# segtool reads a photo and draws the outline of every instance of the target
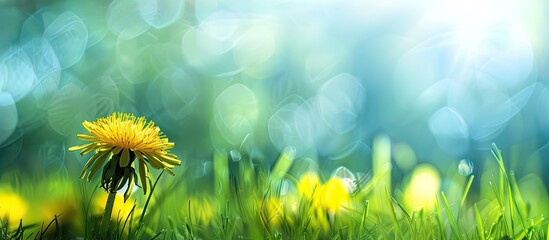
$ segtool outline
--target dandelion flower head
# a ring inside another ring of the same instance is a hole
[[[80,150],[80,154],[83,155],[93,152],[95,153],[86,163],[81,174],[81,179],[87,175],[88,182],[108,158],[110,159],[105,167],[102,181],[108,185],[116,184],[118,189],[120,189],[127,183],[119,181],[129,175],[130,183],[133,178],[134,172],[133,164],[135,159],[138,159],[139,173],[144,193],[146,194],[149,181],[149,171],[146,163],[156,169],[162,169],[173,175],[172,168],[176,165],[180,165],[181,161],[177,159],[177,156],[168,152],[175,146],[152,121],[147,122],[144,117],[136,117],[132,114],[124,113],[114,113],[109,116],[100,118],[93,122],[84,121],[83,125],[90,134],[77,134],[78,138],[90,143],[69,148],[69,151],[73,151]],[[106,176],[105,180],[105,173],[111,173]],[[110,191],[116,191],[113,187]],[[133,183],[127,186],[132,187]],[[103,187],[107,190],[107,186]]]

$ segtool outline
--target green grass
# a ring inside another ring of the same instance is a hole
[[[356,181],[356,189],[349,192],[349,202],[334,212],[320,206],[316,198],[299,197],[296,193],[300,176],[292,176],[289,171],[296,160],[291,148],[285,149],[270,172],[245,154],[233,160],[231,154],[218,151],[214,156],[212,183],[193,188],[185,184],[190,172],[186,171],[174,178],[157,176],[149,195],[144,196],[134,193],[134,200],[128,213],[113,212],[113,217],[109,230],[108,239],[381,239],[548,239],[549,223],[540,213],[532,212],[528,203],[522,196],[515,174],[506,167],[500,149],[493,144],[492,154],[496,169],[485,169],[483,173],[492,173],[487,186],[480,184],[480,190],[490,189],[490,197],[472,201],[470,197],[472,186],[479,178],[471,175],[462,185],[453,185],[461,192],[460,196],[443,192],[433,198],[433,208],[415,209],[406,206],[401,197],[382,185],[382,178],[391,176],[390,172],[375,175],[367,182]],[[0,223],[0,239],[61,239],[78,236],[88,239],[97,238],[101,215],[91,210],[95,196],[99,194],[98,188],[91,188],[86,184],[82,184],[79,217],[66,218],[63,214],[56,216],[48,223],[25,225],[25,219],[17,226],[11,226],[6,217]],[[318,186],[311,190],[313,196],[336,196]],[[84,225],[80,228],[64,224],[70,221],[81,221]],[[455,193],[457,189],[444,189]]]

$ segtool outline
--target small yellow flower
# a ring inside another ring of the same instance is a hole
[[[73,200],[69,200],[55,197],[47,200],[41,199],[37,205],[37,210],[33,212],[33,217],[37,218],[35,222],[48,222],[56,217],[62,216],[62,218],[65,223],[70,225],[70,227],[76,230],[84,230],[84,221],[80,217],[80,213],[78,210],[77,203]]]
[[[214,221],[215,217],[215,213],[217,206],[213,200],[209,198],[205,197],[196,198],[196,197],[189,200],[190,202],[190,211],[192,221],[201,225],[207,226]],[[183,212],[188,213],[189,209],[185,208]]]
[[[264,200],[259,202],[259,207],[262,220],[266,225],[272,228],[277,228],[281,225],[283,218],[284,214],[284,210],[283,201],[275,197],[269,197]]]
[[[3,218],[8,217],[9,226],[16,227],[19,225],[20,220],[24,218],[28,210],[28,205],[26,201],[17,194],[10,191],[0,189],[0,194],[1,198],[0,205],[0,219],[5,219]]]
[[[350,200],[350,196],[349,189],[346,183],[340,178],[336,177],[331,177],[319,190],[318,197],[321,205],[328,213],[333,214],[337,214],[342,209],[349,206]]]
[[[125,195],[126,200],[132,190],[135,173],[133,162],[137,157],[139,168],[139,174],[144,194],[147,193],[148,184],[150,184],[149,170],[146,163],[157,169],[162,169],[173,175],[175,174],[170,170],[176,165],[180,165],[181,161],[177,159],[177,156],[168,152],[174,147],[174,143],[168,141],[168,139],[152,121],[147,122],[144,117],[136,117],[132,114],[122,113],[114,113],[109,116],[98,119],[94,122],[83,121],[83,125],[90,134],[76,134],[79,139],[91,142],[86,144],[69,148],[69,151],[81,150],[79,154],[83,155],[94,152],[93,156],[88,160],[83,169],[81,174],[81,178],[85,177],[87,172],[87,180],[90,181],[91,179],[107,159],[110,159],[103,170],[102,185],[105,190],[112,192],[121,189],[127,184],[128,188]]]
[[[303,174],[297,184],[297,189],[300,197],[304,200],[312,200],[313,207],[322,209],[332,213],[337,213],[344,206],[348,206],[350,199],[350,193],[349,188],[345,181],[338,177],[331,177],[326,183],[322,184],[317,174],[313,172],[309,172],[304,174]]]
[[[310,200],[321,185],[321,182],[319,176],[314,172],[308,172],[303,174],[297,184],[297,189],[300,197]]]
[[[315,172],[310,172],[303,174],[297,184],[297,189],[300,203],[309,206],[307,213],[311,215],[311,226],[316,229],[321,229],[328,232],[330,227],[333,223],[334,217],[340,213],[345,207],[349,207],[351,200],[351,193],[348,184],[342,179],[338,177],[333,177],[323,184],[318,176]]]

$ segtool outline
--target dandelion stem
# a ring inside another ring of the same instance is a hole
[[[100,235],[106,238],[110,222],[110,220],[114,203],[116,195],[116,192],[109,192],[108,198],[106,204],[105,209],[101,223],[100,230]]]

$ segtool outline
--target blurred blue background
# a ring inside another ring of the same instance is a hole
[[[211,171],[212,152],[216,149],[235,150],[249,154],[270,166],[285,147],[295,146],[296,156],[329,172],[341,165],[358,172],[369,172],[371,168],[372,143],[375,136],[384,135],[390,139],[397,172],[408,172],[416,163],[429,162],[445,171],[448,166],[467,175],[482,167],[491,142],[495,142],[512,158],[510,167],[522,172],[542,175],[547,168],[549,123],[549,46],[549,2],[541,0],[517,1],[430,0],[362,1],[341,0],[299,1],[136,0],[95,1],[0,0],[0,164],[0,176],[11,171],[27,171],[34,177],[51,172],[78,172],[86,159],[66,151],[67,147],[80,144],[75,135],[84,131],[81,122],[105,116],[115,111],[130,112],[154,121],[176,145],[174,153],[178,154],[194,177],[202,177]]]

